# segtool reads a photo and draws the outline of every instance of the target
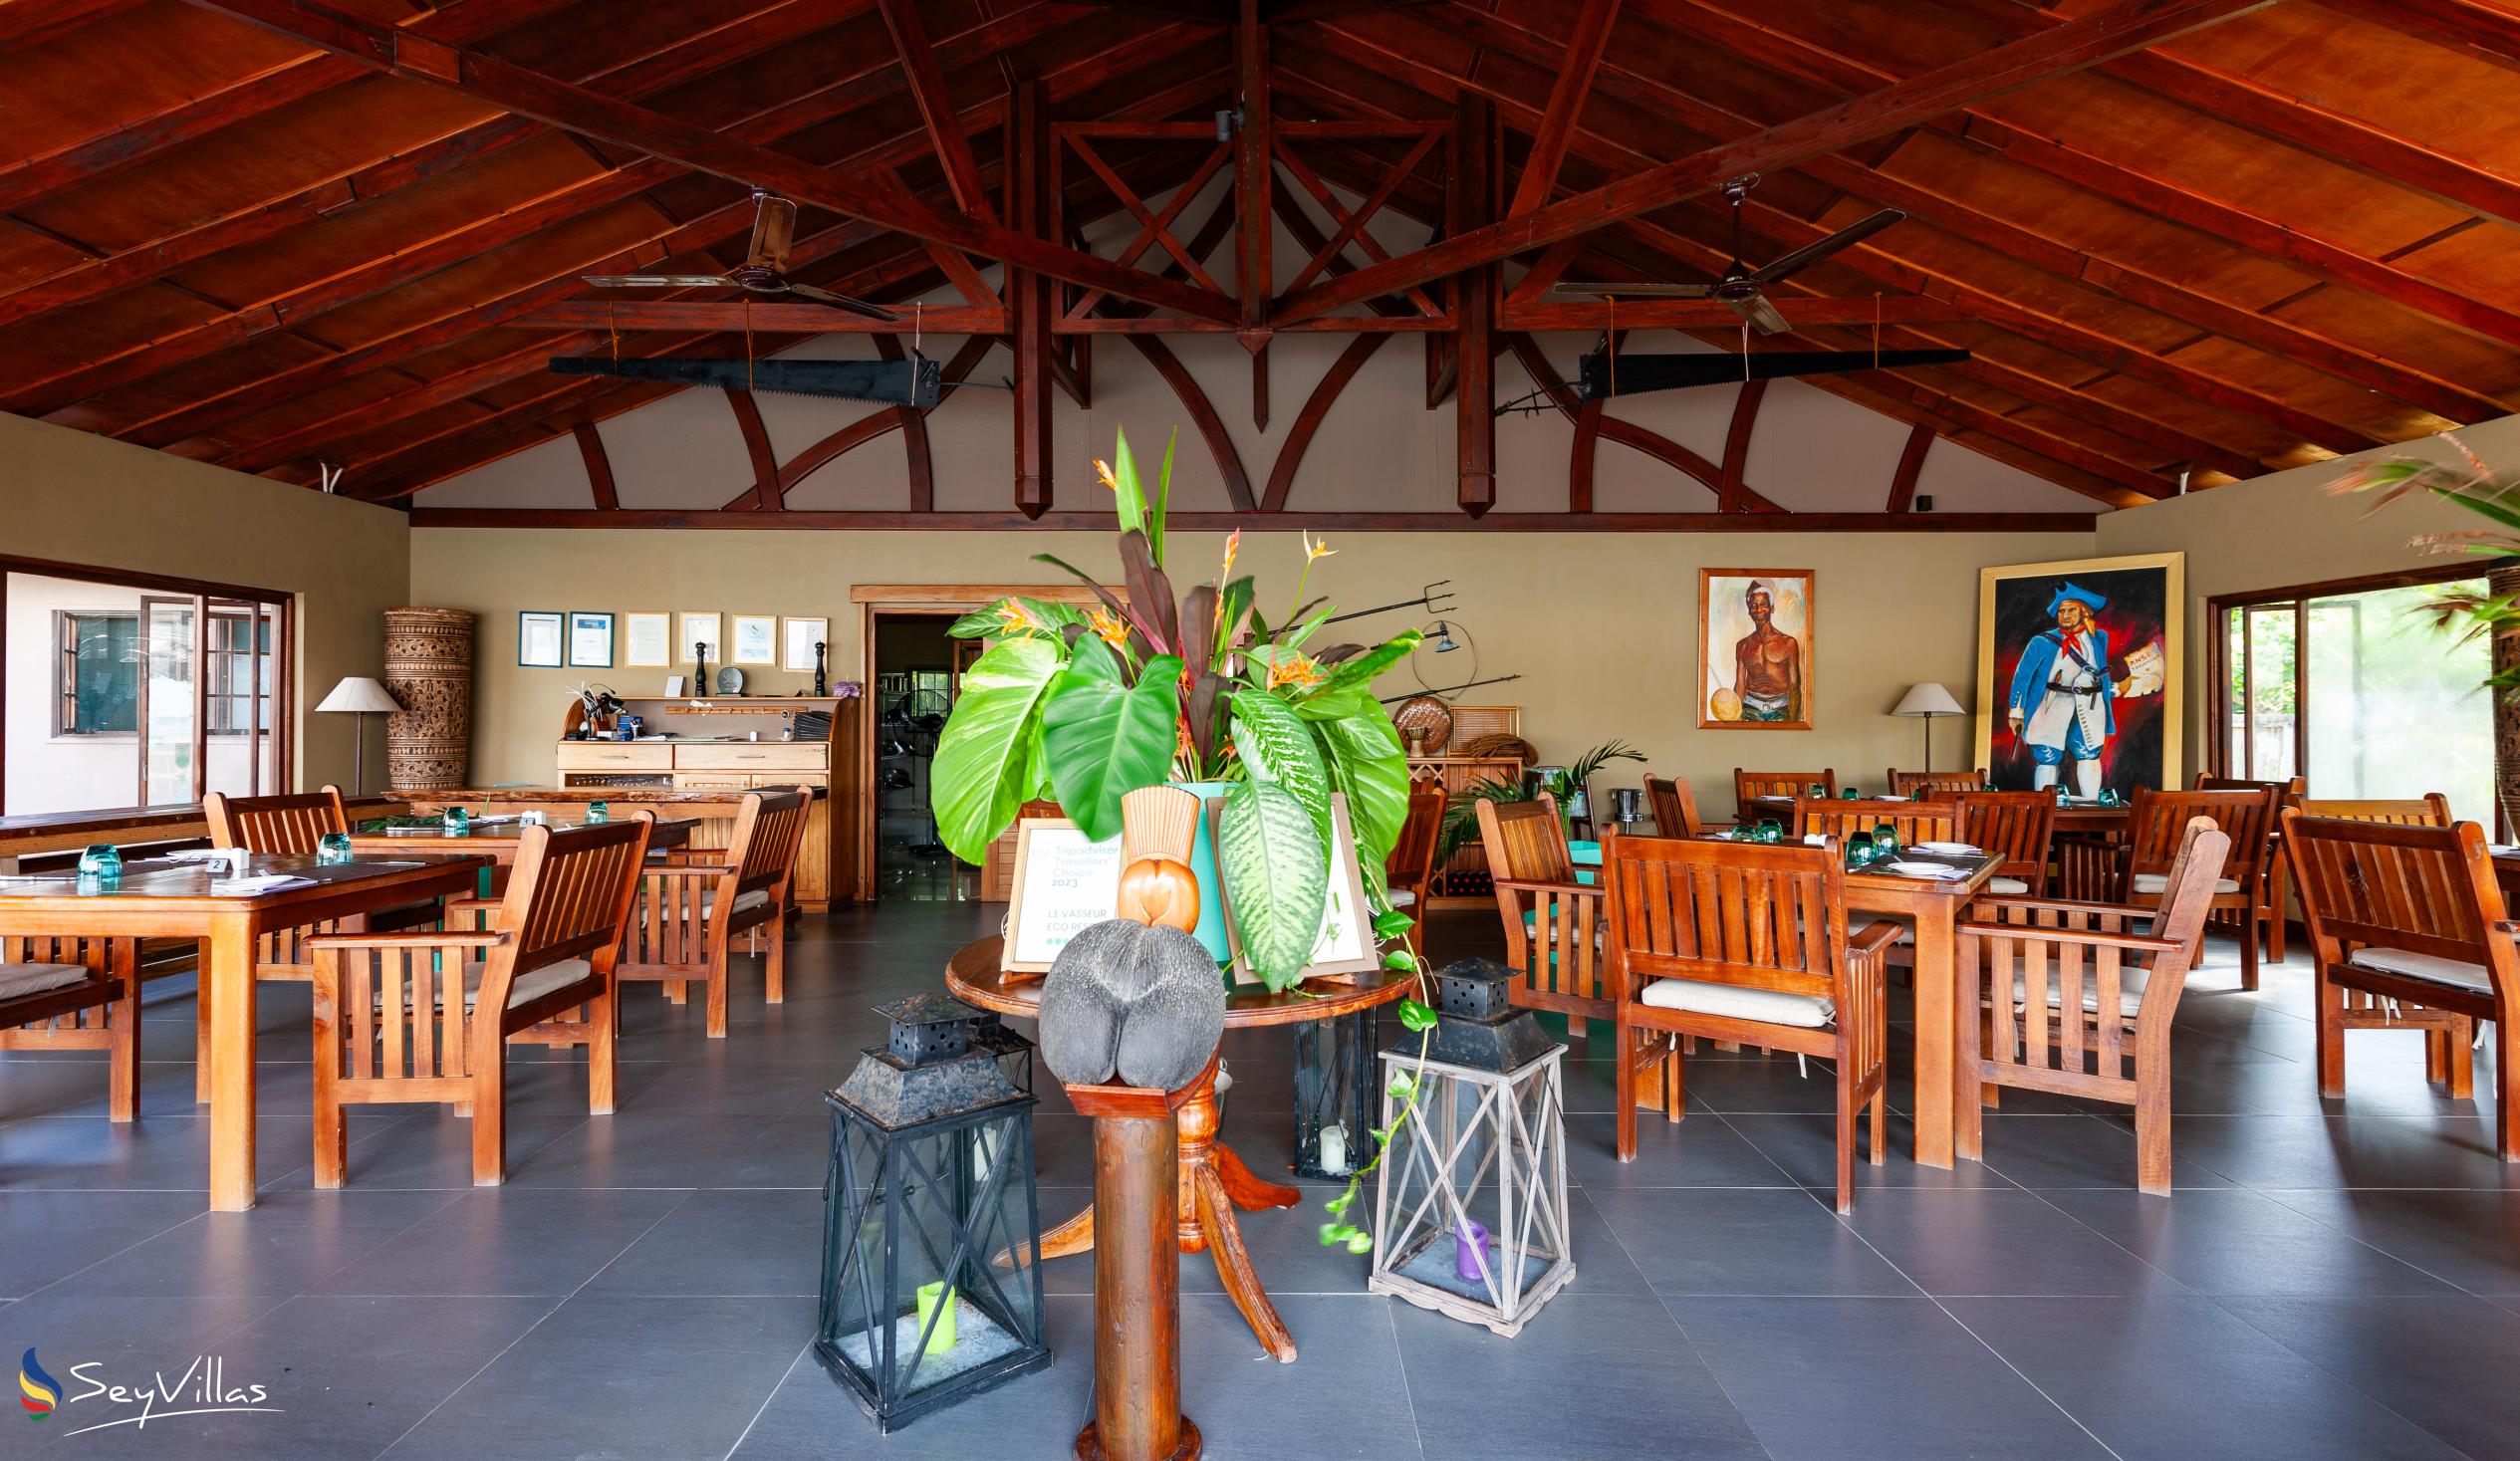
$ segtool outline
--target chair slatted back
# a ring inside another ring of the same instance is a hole
[[[1518,1002],[1590,1018],[1610,1016],[1605,969],[1595,944],[1602,931],[1603,896],[1598,886],[1579,886],[1554,796],[1544,792],[1531,802],[1477,801],[1476,814],[1502,923],[1508,962],[1524,976],[1515,993]],[[1541,888],[1519,887],[1517,883],[1546,884]]]
[[[511,941],[493,954],[482,997],[489,1000],[491,977],[526,972],[617,944],[629,915],[654,818],[644,810],[630,820],[556,832],[544,826],[523,829],[513,873],[493,927],[511,934]],[[505,978],[498,993],[504,1003]]]
[[[1405,815],[1386,866],[1386,887],[1394,891],[1407,891],[1414,895],[1415,916],[1422,918],[1447,802],[1446,795],[1440,781],[1420,781],[1411,784]]]
[[[2017,878],[2028,885],[2028,897],[2044,896],[2053,835],[2056,806],[2053,796],[2040,791],[1988,792],[1970,790],[1950,794],[1949,801],[1960,811],[1960,840],[2004,859],[1996,875]]]
[[[1737,807],[1746,809],[1748,802],[1760,797],[1792,798],[1802,796],[1813,783],[1822,784],[1827,796],[1836,797],[1839,785],[1833,768],[1816,771],[1751,771],[1735,768],[1734,778]]]
[[[737,891],[774,887],[789,877],[800,848],[812,798],[812,790],[801,788],[792,791],[748,793],[744,798],[729,845],[728,861],[738,868]]]
[[[1949,803],[1868,799],[1854,800],[1828,800],[1797,797],[1792,832],[1798,837],[1820,834],[1844,842],[1859,832],[1868,835],[1885,822],[1893,827],[1903,847],[1922,842],[1956,842],[1959,817],[1956,808]]]
[[[2199,790],[2243,791],[2264,791],[2276,793],[2280,805],[2287,805],[2306,796],[2306,777],[2297,776],[2286,780],[2256,780],[2215,776],[2200,772],[2193,778],[2192,789]]]
[[[2499,961],[2509,955],[2509,941],[2491,936],[2493,927],[2506,913],[2480,827],[2467,821],[2438,827],[2309,817],[2288,808],[2282,830],[2307,924],[2322,962],[2336,964],[2357,946],[2383,946],[2483,964],[2500,980]]]
[[[2453,822],[2446,797],[2436,791],[2418,799],[2303,799],[2294,804],[2304,817],[2408,826],[2448,827]]]
[[[1976,934],[1966,941],[1975,948],[1963,981],[1980,989],[1991,1012],[1992,1043],[1982,1054],[1992,1065],[2100,1079],[2106,1088],[2123,1082],[2127,1025],[2122,1000],[2129,975],[2141,969],[2145,975],[2136,1021],[2139,1043],[2156,1040],[2165,1059],[2169,1027],[2187,974],[2194,963],[2231,838],[2201,816],[2182,827],[2160,903],[2150,910],[2106,905],[1998,907],[1995,921],[2018,932]],[[2078,942],[2053,934],[2140,935],[2172,944],[2169,950],[2128,949],[2095,937]]]
[[[2255,788],[2165,792],[2137,788],[2128,823],[2130,874],[2167,873],[2182,844],[2187,824],[2198,817],[2208,818],[2231,838],[2221,876],[2239,881],[2245,894],[2255,896],[2271,852],[2281,791],[2272,784]]]
[[[1661,778],[1647,775],[1643,783],[1657,835],[1664,838],[1696,838],[1701,834],[1702,826],[1691,788],[1685,778]]]
[[[1902,771],[1892,768],[1888,771],[1890,789],[1894,794],[1919,797],[1935,792],[1975,792],[1987,784],[1984,769],[1943,771]]]
[[[1478,816],[1491,875],[1499,879],[1564,882],[1574,881],[1572,857],[1554,796],[1543,792],[1537,798],[1520,802],[1478,801]]]
[[[1828,998],[1843,995],[1846,941],[1843,878],[1836,847],[1787,846],[1622,836],[1605,843],[1605,870],[1612,921],[1611,946],[1623,998],[1630,998],[1653,979],[1669,977]]]
[[[235,799],[213,791],[204,798],[204,810],[213,846],[224,848],[241,847],[259,855],[303,855],[315,853],[322,835],[351,831],[344,800],[338,788],[329,785],[316,793]]]

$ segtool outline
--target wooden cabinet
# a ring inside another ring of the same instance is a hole
[[[717,770],[759,772],[777,769],[828,772],[830,743],[741,743],[677,744],[670,746],[674,770]]]
[[[603,772],[669,771],[675,766],[675,747],[665,743],[617,743],[586,741],[574,742],[564,741],[559,744],[556,756],[556,768],[564,777],[573,772]]]

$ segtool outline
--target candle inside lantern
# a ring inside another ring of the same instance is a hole
[[[1323,1172],[1335,1175],[1345,1173],[1349,1168],[1347,1148],[1347,1133],[1343,1125],[1334,1124],[1324,1126],[1319,1133],[1319,1167]]]
[[[1464,1281],[1484,1283],[1488,1277],[1485,1253],[1488,1231],[1477,1222],[1464,1218],[1455,1231],[1457,1276]]]
[[[919,1286],[916,1291],[916,1310],[920,1330],[929,1333],[923,1352],[932,1355],[951,1348],[956,1340],[954,1295],[941,1280]],[[930,1331],[931,1316],[934,1327]]]

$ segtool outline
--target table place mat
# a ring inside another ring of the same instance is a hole
[[[1947,863],[1901,860],[1873,865],[1879,869],[1903,875],[1942,880],[1963,880],[1971,874],[1972,868]]]
[[[213,878],[207,886],[213,896],[255,896],[263,893],[315,885],[319,878],[282,873],[267,873],[243,877]]]

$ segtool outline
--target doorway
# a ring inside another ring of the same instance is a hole
[[[959,691],[961,674],[978,651],[977,641],[955,639],[946,632],[957,612],[907,609],[876,611],[871,622],[875,670],[869,689],[876,773],[871,785],[875,839],[874,871],[877,897],[920,901],[960,901],[977,895],[976,876],[939,842],[932,804],[932,769],[936,744]]]

